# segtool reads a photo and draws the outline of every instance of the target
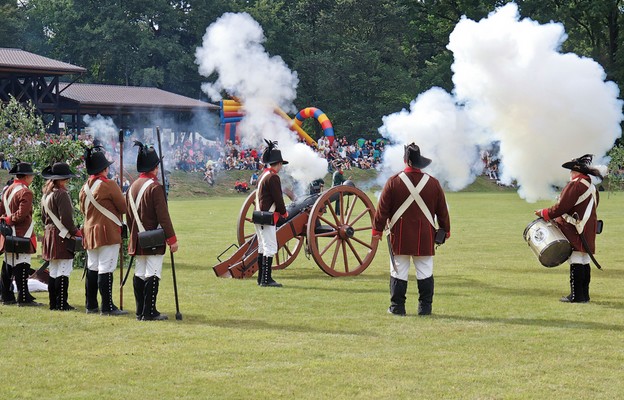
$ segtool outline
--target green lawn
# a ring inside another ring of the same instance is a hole
[[[624,194],[603,194],[599,211],[606,230],[598,239],[598,257],[605,271],[592,270],[591,304],[563,304],[557,300],[568,293],[568,266],[549,269],[540,266],[521,236],[525,226],[533,219],[532,210],[550,203],[527,204],[512,193],[456,193],[447,195],[452,217],[452,236],[435,257],[436,288],[433,317],[416,317],[417,290],[413,270],[408,295],[408,318],[388,316],[388,253],[381,245],[373,264],[358,277],[330,278],[302,253],[291,267],[273,274],[284,289],[257,288],[254,280],[217,279],[212,270],[217,255],[235,240],[235,222],[244,196],[221,196],[171,201],[171,209],[181,247],[175,259],[183,321],[137,322],[131,317],[105,317],[84,314],[84,292],[79,271],[73,271],[69,300],[79,311],[65,313],[0,306],[0,337],[3,355],[0,364],[0,399],[253,399],[257,398],[322,399],[552,399],[620,399],[624,390],[621,369],[624,359],[624,256],[622,251]],[[158,308],[172,317],[175,312],[170,268],[166,266]],[[125,289],[125,307],[133,312],[132,285]]]

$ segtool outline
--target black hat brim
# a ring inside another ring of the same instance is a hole
[[[587,175],[600,176],[601,176],[599,172],[595,169],[578,163],[574,161],[568,161],[570,162],[565,162],[562,166],[563,168],[582,173]]]
[[[38,173],[33,171],[29,172],[14,172],[12,169],[9,173],[9,175],[25,175],[23,176],[32,175],[37,175]]]
[[[75,174],[61,175],[55,175],[46,173],[46,171],[42,171],[41,175],[44,179],[51,180],[62,180],[74,178],[79,178],[79,175]]]
[[[88,174],[90,175],[94,175],[99,173],[103,171],[111,165],[115,163],[113,162],[115,161],[107,160],[107,164],[101,167],[96,170],[91,170],[87,169]]]
[[[420,156],[418,160],[414,163],[413,161],[412,166],[412,167],[420,169],[422,169],[426,167],[431,164],[432,160],[422,156]]]

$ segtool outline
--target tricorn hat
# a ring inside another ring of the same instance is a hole
[[[139,141],[134,140],[134,145],[139,147],[137,158],[137,172],[148,172],[152,170],[159,165],[160,159],[153,146],[145,145]]]
[[[578,158],[573,159],[570,161],[566,162],[561,166],[564,168],[579,172],[584,174],[591,175],[602,178],[601,173],[597,169],[592,166],[593,155],[589,154],[586,154]]]
[[[63,162],[59,162],[45,168],[41,173],[42,177],[49,180],[62,180],[79,177],[79,175],[73,173],[70,168],[68,164]]]
[[[281,153],[281,151],[276,149],[277,143],[276,141],[271,141],[264,139],[268,146],[264,150],[262,156],[262,163],[272,165],[280,162],[284,165],[288,164],[288,161],[283,160]]]
[[[12,169],[9,172],[9,174],[14,175],[36,175],[37,173],[33,171],[32,166],[30,163],[19,161],[21,160],[16,160],[16,162]]]
[[[422,156],[420,150],[419,146],[412,142],[411,144],[404,146],[404,162],[411,166],[415,168],[420,168],[418,169],[424,168],[430,164],[432,160]]]
[[[105,169],[115,162],[107,159],[102,146],[95,146],[91,148],[86,148],[85,153],[85,162],[88,175],[93,175],[97,174]]]

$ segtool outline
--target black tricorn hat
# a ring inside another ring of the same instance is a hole
[[[404,146],[404,162],[411,166],[415,168],[420,168],[418,169],[424,168],[430,164],[432,160],[422,156],[420,150],[419,146],[412,142],[411,144]]]
[[[139,141],[134,140],[134,145],[139,147],[137,158],[137,172],[148,172],[152,170],[159,165],[160,159],[153,146],[145,145]]]
[[[276,149],[277,142],[264,139],[268,146],[264,150],[262,156],[262,163],[272,165],[277,163],[281,163],[284,165],[288,164],[288,161],[283,160],[281,153],[281,151]]]
[[[14,175],[36,175],[37,173],[33,171],[32,166],[30,163],[19,161],[21,160],[16,160],[15,164],[9,172],[9,174]]]
[[[85,162],[88,175],[92,175],[97,174],[105,169],[115,162],[107,159],[103,149],[101,146],[96,146],[91,148],[86,148],[85,153]]]
[[[566,162],[561,166],[564,168],[579,172],[584,174],[591,175],[601,178],[603,178],[599,171],[595,168],[591,166],[593,158],[593,155],[589,154],[586,154],[578,158],[573,159],[570,161]]]
[[[45,179],[52,180],[62,180],[79,177],[79,175],[73,173],[67,163],[59,162],[47,167],[41,172],[41,176]]]

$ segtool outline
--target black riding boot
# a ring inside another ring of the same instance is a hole
[[[156,308],[156,304],[159,287],[159,283],[160,279],[155,276],[151,276],[145,280],[145,295],[143,316],[143,320],[166,320],[168,319],[167,315],[159,313]]]
[[[282,287],[282,284],[279,283],[272,279],[272,267],[273,257],[264,257],[263,262],[263,275],[261,283],[261,287]]]
[[[575,303],[582,303],[587,301],[583,295],[584,279],[583,264],[570,264],[570,285],[571,291],[569,295],[561,298],[560,301],[562,302]]]
[[[56,278],[49,277],[48,282],[49,304],[49,309],[52,310],[58,310],[57,297],[56,282]]]
[[[17,302],[19,307],[28,306],[28,307],[35,306],[42,306],[43,304],[34,301],[34,297],[30,295],[28,287],[28,279],[30,267],[30,264],[26,263],[20,263],[14,267],[14,272],[16,284],[18,291]]]
[[[7,263],[3,261],[2,268],[0,274],[0,295],[2,298],[2,303],[5,305],[11,305],[16,303],[16,299],[12,287],[13,267]]]
[[[419,293],[418,315],[430,315],[432,312],[432,303],[434,292],[434,277],[433,276],[421,280],[417,280]]]
[[[113,273],[106,273],[104,274],[98,274],[98,286],[99,290],[102,300],[101,315],[110,315],[115,316],[128,314],[128,312],[120,309],[114,304],[112,295],[113,283]]]
[[[145,297],[145,281],[139,277],[135,275],[133,279],[134,294],[135,298],[136,308],[136,319],[140,321],[143,316],[144,303]]]
[[[59,310],[66,311],[75,310],[75,307],[69,305],[67,301],[68,297],[69,277],[67,276],[60,276],[56,278],[57,305]]]
[[[90,314],[93,313],[99,313],[98,296],[98,271],[95,271],[87,269],[86,274],[85,286],[86,308],[86,313]]]
[[[260,285],[262,284],[263,270],[263,255],[260,253],[258,253],[257,263],[258,265],[258,271],[257,284]]]
[[[388,313],[401,316],[406,316],[405,304],[406,298],[406,293],[408,285],[408,281],[403,280],[390,276],[390,286],[391,304],[388,309]]]

